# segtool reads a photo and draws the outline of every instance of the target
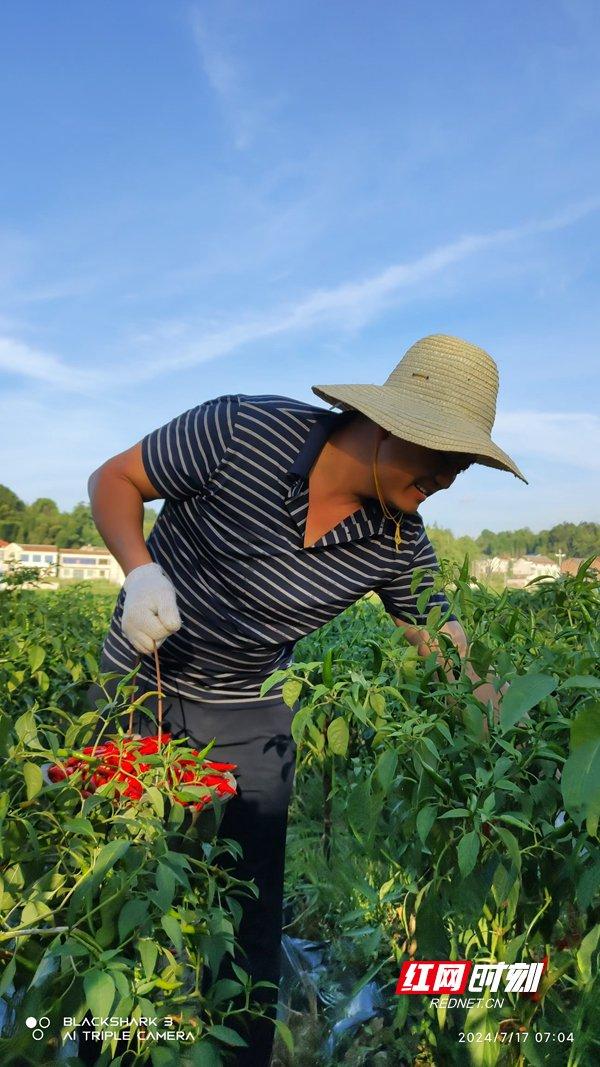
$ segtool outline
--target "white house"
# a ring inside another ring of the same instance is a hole
[[[549,579],[555,579],[559,577],[561,572],[559,564],[546,556],[537,554],[538,555],[524,555],[518,558],[513,562],[512,571],[512,581],[507,584],[522,585],[527,584],[532,578],[545,577]]]
[[[474,561],[472,567],[472,571],[477,578],[488,577],[493,574],[507,574],[511,559],[507,556],[493,556],[491,557],[484,557]]]
[[[35,567],[51,578],[88,580],[93,579],[104,579],[119,585],[123,584],[124,574],[118,562],[106,548],[86,545],[79,548],[60,548],[50,545],[35,545],[1,542],[0,547],[0,571],[15,567]]]

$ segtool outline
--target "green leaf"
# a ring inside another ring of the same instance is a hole
[[[37,729],[34,716],[31,709],[20,716],[15,720],[14,727],[17,736],[22,743],[30,745],[38,740],[37,735]]]
[[[534,1035],[530,1031],[528,1040],[522,1042],[519,1051],[523,1056],[526,1064],[530,1067],[546,1067],[548,1062],[543,1045],[535,1041]],[[546,1029],[545,1026],[542,1031]]]
[[[38,671],[45,659],[46,655],[45,651],[41,646],[33,645],[29,648],[28,655],[28,662],[32,674]]]
[[[87,651],[84,655],[84,659],[89,672],[91,676],[95,677],[98,673],[98,664],[95,658]]]
[[[156,878],[158,897],[162,910],[166,911],[171,905],[175,891],[176,880],[173,872],[165,864],[159,863]]]
[[[332,720],[327,729],[327,739],[331,752],[337,755],[344,756],[347,751],[349,740],[349,728],[347,722],[341,715]]]
[[[390,788],[395,778],[398,760],[398,753],[392,749],[386,749],[380,756],[377,762],[376,769],[376,774],[383,789],[386,793]]]
[[[455,818],[469,816],[472,814],[469,809],[462,807],[457,808],[453,808],[445,812],[439,816],[440,819]]]
[[[261,697],[265,695],[288,675],[288,669],[281,669],[276,671],[266,679],[263,682],[260,689],[260,695]]]
[[[43,985],[45,981],[55,973],[59,966],[59,959],[52,953],[52,949],[48,948],[42,957],[29,986],[28,989],[36,988]],[[58,937],[54,940],[58,943]]]
[[[138,949],[145,975],[147,980],[150,980],[154,974],[154,970],[158,952],[158,947],[156,943],[149,939],[140,939],[138,942]]]
[[[64,820],[63,828],[67,833],[74,834],[81,834],[84,836],[95,838],[96,833],[90,820],[82,817],[77,817]]]
[[[119,915],[118,924],[119,937],[122,942],[126,938],[130,931],[139,926],[147,914],[147,906],[144,900],[138,899],[132,899],[123,906]]]
[[[600,923],[592,928],[583,939],[577,953],[577,963],[585,983],[588,984],[592,979],[592,956],[597,947],[600,936]]]
[[[377,715],[382,716],[384,715],[386,708],[386,702],[385,697],[380,691],[371,691],[369,694],[369,702],[372,709]]]
[[[232,1046],[248,1047],[248,1043],[237,1032],[230,1028],[222,1025],[213,1025],[206,1031],[207,1036],[216,1038],[223,1043]]]
[[[220,979],[211,987],[210,994],[211,1003],[215,1005],[226,1000],[234,999],[239,993],[243,991],[244,987],[240,982],[232,979]]]
[[[155,812],[161,820],[164,816],[164,797],[156,786],[147,786],[146,790]]]
[[[383,900],[388,893],[393,889],[395,882],[395,878],[393,877],[384,882],[380,887],[379,892],[379,900]]]
[[[571,724],[570,741],[570,754],[563,768],[561,780],[561,788],[566,810],[578,824],[585,818],[595,820],[600,814],[600,701],[585,705]]]
[[[521,871],[521,850],[518,841],[512,833],[503,827],[494,824],[494,830],[505,846],[512,862],[517,872]]]
[[[596,894],[600,888],[600,864],[597,863],[593,866],[588,868],[581,877],[577,883],[576,894],[577,901],[582,910],[586,910],[590,905]]]
[[[416,822],[417,833],[422,843],[424,844],[433,825],[437,817],[438,807],[432,804],[428,804],[423,806],[417,813]]]
[[[333,680],[333,673],[332,669],[334,649],[332,646],[326,652],[323,658],[322,671],[323,682],[327,689],[331,689],[334,683]]]
[[[48,689],[50,684],[48,675],[43,671],[37,671],[34,676],[35,677],[42,692],[46,692]]]
[[[503,696],[500,703],[500,723],[502,730],[507,730],[516,724],[524,715],[552,692],[556,687],[556,681],[552,676],[541,674],[529,674],[518,676],[512,680],[507,691]]]
[[[589,675],[577,675],[567,679],[560,684],[558,688],[560,691],[571,688],[596,689],[600,689],[600,679]]]
[[[153,1046],[150,1050],[150,1054],[152,1067],[178,1067],[181,1062],[180,1056],[175,1048],[169,1048],[162,1046]]]
[[[13,956],[1,975],[0,982],[0,996],[4,996],[11,985],[16,971],[16,963],[17,965],[16,955]]]
[[[94,867],[94,877],[98,879],[105,874],[108,869],[114,867],[118,860],[122,858],[131,845],[131,841],[117,839],[107,843],[100,848]]]
[[[234,961],[230,959],[230,965],[232,969],[244,987],[251,981],[250,977],[247,971]]]
[[[483,718],[481,708],[477,700],[469,695],[465,695],[460,713],[468,737],[476,741],[482,740],[484,735],[483,730]]]
[[[302,679],[288,679],[284,684],[282,688],[282,697],[284,702],[289,708],[293,708],[299,698],[303,685]]]
[[[291,1031],[285,1022],[281,1019],[275,1019],[275,1026],[279,1036],[290,1053],[294,1053],[294,1040]]]
[[[482,678],[486,677],[494,658],[494,650],[488,647],[484,642],[479,639],[475,639],[470,645],[468,657],[476,673]]]
[[[494,822],[502,821],[508,824],[531,832],[532,828],[530,824],[520,818],[508,813],[504,813],[500,814],[494,814]]]
[[[44,781],[41,769],[36,763],[26,762],[23,767],[23,773],[25,781],[28,801],[32,799],[39,794],[43,787]]]
[[[160,922],[163,928],[178,951],[183,951],[183,940],[180,922],[173,916],[166,915],[161,917]]]
[[[499,1020],[499,1013],[486,1007],[489,997],[482,997],[480,1001],[467,1012],[462,1029],[467,1034],[472,1033],[475,1039],[467,1044],[470,1067],[493,1067],[498,1061],[502,1052],[502,1045],[497,1039]]]
[[[303,707],[294,714],[291,725],[291,733],[296,745],[300,744],[307,725],[311,718],[312,710],[310,707]]]
[[[109,1015],[115,996],[115,984],[112,977],[106,971],[92,970],[84,975],[83,982],[87,1003],[93,1015],[101,1017]]]
[[[186,1062],[195,1067],[223,1067],[223,1060],[216,1046],[204,1038],[193,1044],[186,1054]]]
[[[474,868],[479,853],[480,843],[479,834],[475,831],[470,831],[462,837],[458,844],[457,851],[459,868],[463,878],[466,878]]]

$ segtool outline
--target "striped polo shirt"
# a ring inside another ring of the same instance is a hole
[[[432,593],[424,612],[417,609],[418,594],[432,585],[438,562],[419,513],[403,514],[400,552],[394,545],[395,522],[385,516],[377,498],[363,498],[363,505],[308,547],[304,547],[310,471],[329,435],[355,412],[336,412],[280,395],[225,394],[190,409],[142,438],[142,459],[148,478],[165,501],[147,541],[148,551],[174,583],[182,622],[180,630],[166,639],[158,650],[164,692],[200,702],[225,702],[251,706],[280,699],[280,684],[260,698],[261,683],[275,671],[291,664],[295,642],[323,625],[373,589],[391,614],[418,625],[424,624],[434,602],[450,612],[443,592]],[[102,651],[114,670],[129,671],[141,660],[140,678],[156,686],[153,657],[139,654],[123,635],[120,625],[125,594],[121,589]],[[410,584],[416,568],[426,568],[413,593]]]

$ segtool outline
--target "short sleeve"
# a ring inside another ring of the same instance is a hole
[[[442,591],[432,593],[420,612],[417,603],[420,595],[428,588],[432,587],[435,573],[440,570],[435,552],[424,527],[421,534],[416,537],[414,554],[410,563],[393,581],[375,588],[385,608],[391,615],[414,625],[423,626],[427,624],[427,616],[432,607],[439,604],[444,614],[450,607],[447,598]],[[415,590],[411,593],[411,585],[415,572],[418,568],[425,568]],[[457,616],[450,612],[447,620],[456,620]]]
[[[224,457],[232,441],[236,415],[239,405],[238,395],[223,395],[207,401],[182,413],[158,429],[152,431],[142,439],[142,460],[147,475],[152,484],[165,500],[182,500],[196,495],[204,489]]]

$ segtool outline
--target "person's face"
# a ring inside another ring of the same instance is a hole
[[[381,495],[387,505],[408,512],[416,512],[423,501],[433,494],[450,487],[459,473],[467,469],[476,460],[473,454],[440,451],[421,446],[381,431],[381,437],[377,455],[376,469]],[[426,491],[427,497],[417,488],[417,484]]]

